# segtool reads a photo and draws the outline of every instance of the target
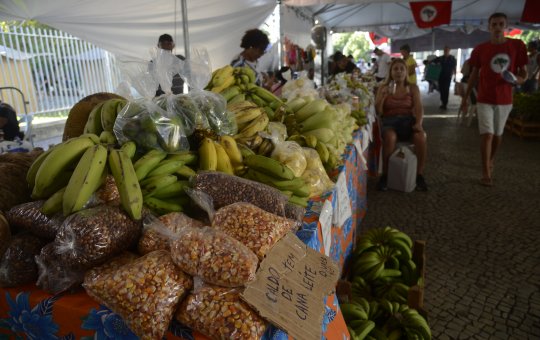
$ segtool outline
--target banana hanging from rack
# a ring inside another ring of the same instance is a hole
[[[76,137],[54,147],[49,155],[42,162],[35,176],[35,180],[32,195],[34,199],[48,197],[59,189],[58,182],[65,181],[65,172],[69,166],[78,162],[87,149],[95,145],[93,139],[88,137]]]
[[[143,200],[142,193],[136,173],[131,160],[126,153],[118,149],[114,149],[109,152],[108,163],[109,167],[117,185],[120,195],[121,205],[131,218],[137,220],[141,219],[142,215]]]
[[[92,147],[87,148],[78,163],[65,189],[63,197],[63,215],[67,216],[82,209],[92,195],[104,181],[108,152],[105,146],[99,144]]]

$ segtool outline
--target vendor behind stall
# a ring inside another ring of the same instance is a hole
[[[230,64],[231,66],[236,67],[246,66],[251,68],[256,74],[256,85],[263,85],[263,78],[261,73],[257,69],[257,62],[259,58],[263,56],[270,42],[268,36],[262,31],[258,29],[252,29],[247,31],[246,31],[241,41],[240,47],[244,49],[240,54],[234,57]]]
[[[14,108],[8,104],[3,102],[0,99],[0,140],[4,140],[13,141],[17,137],[23,140],[24,134],[20,130],[18,123],[16,112]]]

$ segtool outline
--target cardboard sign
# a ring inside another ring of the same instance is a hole
[[[297,237],[293,234],[289,233],[273,247],[262,262],[256,274],[256,279],[247,285],[242,295],[243,299],[259,312],[261,316],[286,331],[291,337],[301,340],[321,340],[322,322],[325,309],[323,299],[334,290],[339,276],[339,268],[330,258],[308,247]]]

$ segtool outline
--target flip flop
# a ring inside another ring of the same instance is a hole
[[[493,186],[493,182],[491,178],[481,178],[480,180],[480,184],[487,187],[491,187]]]

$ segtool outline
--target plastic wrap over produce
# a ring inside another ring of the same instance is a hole
[[[153,219],[148,222],[145,218],[143,232],[138,244],[138,252],[143,255],[156,250],[165,250],[170,251],[170,237],[165,236],[154,228]],[[158,217],[158,219],[166,229],[167,228],[171,233],[175,234],[179,233],[184,227],[199,228],[205,226],[202,222],[194,219],[180,212],[172,212]]]
[[[85,270],[84,268],[78,268],[65,265],[60,258],[55,252],[55,246],[53,241],[42,248],[40,254],[35,257],[35,261],[38,267],[38,277],[36,285],[50,294],[57,294],[68,290],[77,288],[83,281]]]
[[[286,233],[298,230],[299,222],[270,213],[252,204],[243,202],[238,202],[219,209],[214,215],[212,223],[213,227],[238,240],[250,249],[262,260],[266,254],[276,242],[278,242]]]
[[[252,204],[271,213],[281,216],[285,216],[285,206],[288,201],[288,197],[276,189],[267,185],[235,176],[219,172],[209,171],[199,171],[191,180],[193,189],[206,193],[212,200],[214,209],[217,209],[238,202],[247,202]]]
[[[42,247],[46,243],[30,233],[22,233],[12,237],[8,246],[0,260],[0,287],[12,287],[35,282],[38,272],[34,257],[39,254]]]
[[[334,184],[330,179],[327,174],[325,169],[316,150],[309,148],[304,147],[303,150],[305,157],[307,161],[307,166],[304,172],[301,177],[304,179],[305,183],[309,185],[310,189],[310,196],[317,196],[333,188]]]
[[[193,280],[176,267],[167,251],[158,250],[120,266],[115,270],[96,271],[96,275],[88,275],[83,284],[89,296],[106,306],[119,315],[136,335],[142,339],[162,339],[172,319],[178,303],[193,286]]]
[[[258,263],[258,258],[251,250],[239,241],[221,231],[209,227],[201,228],[192,228],[186,227],[177,234],[177,238],[171,241],[171,256],[176,265],[182,270],[190,275],[199,277],[205,282],[221,286],[230,287],[237,287],[242,286],[254,279]]]
[[[185,325],[213,339],[221,339],[225,340],[234,339],[260,339],[264,333],[267,326],[266,322],[252,309],[244,302],[240,298],[240,291],[237,289],[220,287],[209,285],[204,285],[197,288],[182,302],[175,315],[176,320]]]
[[[127,249],[135,243],[139,238],[141,231],[141,225],[140,221],[133,221],[120,207],[107,205],[103,205],[94,208],[86,209],[69,216],[64,222],[55,239],[55,252],[60,255],[62,259],[67,265],[84,267],[88,268],[102,263],[111,257]]]

